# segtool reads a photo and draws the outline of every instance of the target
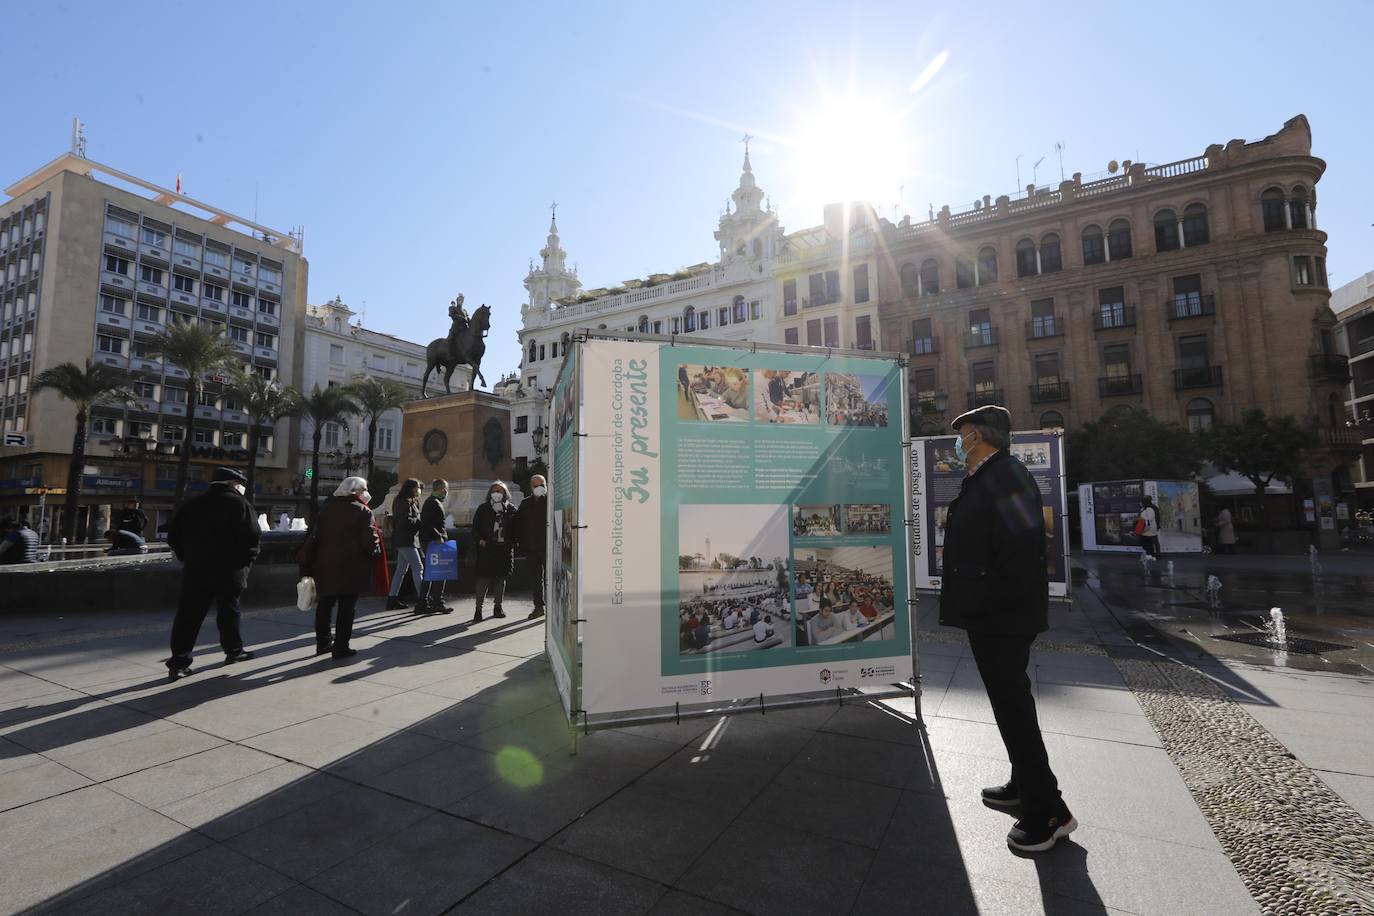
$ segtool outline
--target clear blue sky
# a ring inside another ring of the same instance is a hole
[[[1064,172],[1099,173],[1111,158],[1166,162],[1200,154],[1209,143],[1263,137],[1300,112],[1312,121],[1315,153],[1329,164],[1319,188],[1318,224],[1330,234],[1329,271],[1333,287],[1374,268],[1374,187],[1366,175],[1374,143],[1367,67],[1374,6],[1367,3],[920,3],[547,4],[357,3],[12,3],[6,14],[6,124],[24,126],[0,142],[0,181],[13,181],[66,149],[73,115],[87,122],[89,157],[171,186],[180,169],[187,193],[249,217],[276,228],[305,225],[311,303],[341,295],[377,329],[424,341],[446,332],[445,305],[457,291],[494,309],[486,376],[516,367],[521,281],[545,238],[550,200],[557,199],[563,242],[589,288],[713,259],[715,220],[738,179],[744,129],[755,134],[754,171],[791,231],[820,223],[820,201],[847,193],[923,216],[928,204],[965,210],[975,198],[1014,190],[1019,153],[1024,186],[1038,158],[1041,183],[1060,178],[1054,143],[1063,141]]]

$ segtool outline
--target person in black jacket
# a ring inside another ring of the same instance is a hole
[[[448,490],[447,480],[436,478],[431,484],[431,495],[424,503],[420,515],[418,538],[422,552],[432,541],[447,541],[446,515],[444,505]],[[452,608],[443,604],[444,579],[426,582],[416,607],[417,613],[451,613]]]
[[[147,523],[147,515],[141,508],[141,501],[136,497],[132,497],[126,502],[126,506],[118,514],[114,528],[118,530],[130,532],[143,538]]]
[[[969,643],[1011,764],[1012,774],[1007,784],[982,790],[984,803],[1002,809],[1019,809],[1021,816],[1007,837],[1010,846],[1027,853],[1047,850],[1078,825],[1063,801],[1043,743],[1027,670],[1030,647],[1036,635],[1048,628],[1048,584],[1042,503],[1038,485],[1021,462],[1009,453],[1011,418],[1006,408],[990,405],[962,414],[951,424],[960,438],[955,452],[962,455],[967,469],[958,497],[950,504],[946,520],[941,587],[940,623],[967,630]]]
[[[493,617],[505,618],[502,602],[506,580],[513,570],[514,549],[517,539],[515,519],[516,511],[510,506],[509,492],[504,483],[498,480],[489,487],[487,500],[475,510],[473,520],[473,537],[476,545],[475,570],[475,613],[472,622],[477,624],[483,620],[483,605],[489,591],[493,599]]]
[[[418,603],[422,603],[425,590],[423,579],[423,564],[420,552],[419,534],[421,521],[420,498],[423,487],[418,479],[406,479],[393,503],[391,515],[392,527],[392,540],[396,548],[396,566],[391,582],[391,587],[386,610],[404,609],[409,606],[398,597],[407,572],[412,574]]]
[[[517,540],[522,552],[532,566],[534,608],[527,619],[534,619],[543,616],[545,612],[545,579],[547,550],[546,541],[548,520],[547,485],[543,475],[535,474],[530,478],[531,494],[523,500],[517,510],[516,519]]]
[[[198,633],[212,602],[217,604],[217,625],[227,665],[253,658],[253,653],[244,650],[240,629],[239,597],[247,584],[248,573],[259,552],[260,530],[254,510],[243,495],[247,478],[234,469],[216,468],[208,492],[183,503],[168,525],[168,543],[175,556],[184,564],[179,602],[171,633],[171,656],[166,663],[172,680],[192,674],[191,658]]]

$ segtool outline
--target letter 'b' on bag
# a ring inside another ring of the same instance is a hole
[[[1135,522],[1132,531],[1135,536],[1139,537],[1143,535],[1146,527],[1146,523],[1143,517],[1138,517]]]
[[[423,581],[452,581],[458,579],[458,547],[454,540],[430,542],[425,551]]]

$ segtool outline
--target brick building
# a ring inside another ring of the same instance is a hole
[[[1159,166],[1125,162],[1099,180],[1084,181],[1080,173],[1052,188],[1030,186],[1024,194],[985,199],[971,211],[954,214],[946,206],[930,222],[886,225],[878,267],[881,348],[910,354],[911,395],[923,425],[935,426],[980,403],[1004,403],[1020,428],[1078,426],[1114,410],[1137,409],[1199,430],[1252,408],[1318,420],[1313,477],[1326,477],[1358,458],[1359,440],[1345,425],[1344,389],[1350,372],[1336,342],[1325,267],[1325,235],[1316,225],[1316,187],[1326,163],[1312,156],[1309,123],[1299,114],[1269,138],[1209,146],[1200,156]]]

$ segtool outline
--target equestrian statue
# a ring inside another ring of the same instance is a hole
[[[448,312],[452,322],[448,337],[434,340],[428,345],[426,370],[422,379],[422,398],[427,397],[426,389],[429,376],[438,367],[444,368],[444,383],[446,392],[451,394],[450,380],[457,366],[466,364],[472,367],[474,376],[482,385],[486,384],[479,367],[485,351],[484,339],[490,327],[490,308],[484,304],[474,311],[470,319],[463,306],[463,295],[459,294],[449,307]]]

